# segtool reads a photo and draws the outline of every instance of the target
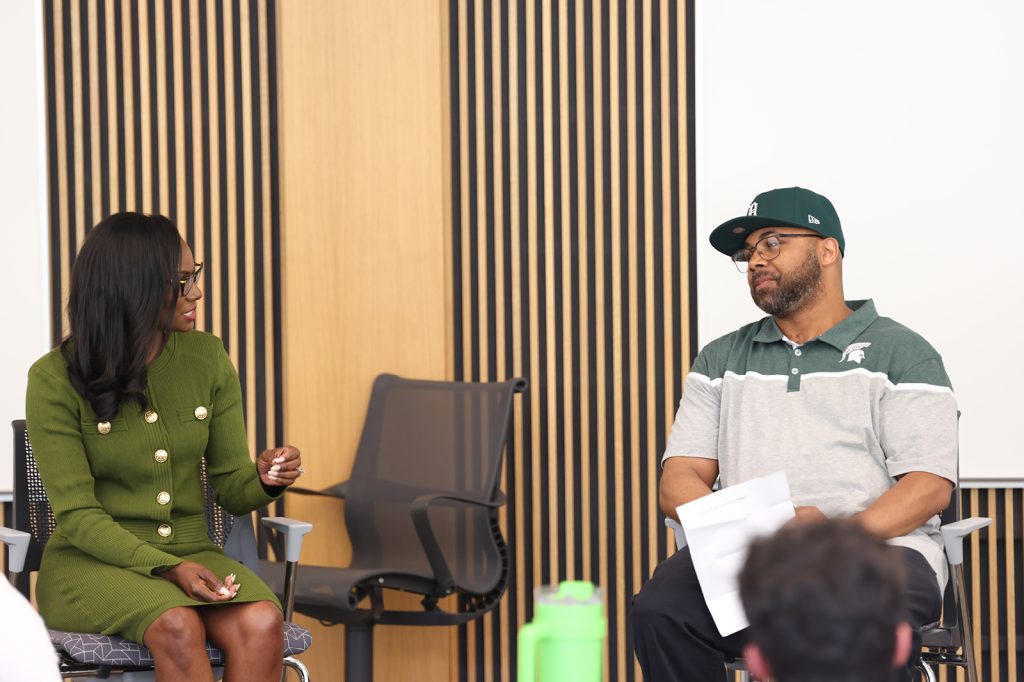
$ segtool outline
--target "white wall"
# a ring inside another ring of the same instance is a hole
[[[42,3],[19,0],[0,0],[0,94],[0,190],[0,232],[3,236],[2,279],[5,319],[0,339],[0,375],[3,379],[0,394],[0,493],[12,490],[12,442],[10,420],[24,417],[26,373],[32,362],[47,351],[50,345],[47,219],[44,64],[43,57]]]
[[[1019,427],[1024,361],[1018,349],[1024,339],[1024,317],[1018,303],[1024,280],[1024,89],[1023,4],[1016,0],[922,0],[839,2],[812,0],[697,0],[697,154],[699,334],[701,345],[763,315],[750,301],[745,282],[729,261],[706,244],[707,235],[719,222],[743,214],[755,193],[776,187],[802,185],[830,197],[840,214],[848,246],[844,264],[847,298],[874,298],[879,311],[922,333],[943,355],[961,408],[961,476],[976,482],[1024,479],[1024,464]]]

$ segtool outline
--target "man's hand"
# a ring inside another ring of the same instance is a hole
[[[795,509],[795,517],[787,523],[792,524],[796,524],[813,523],[827,520],[827,518],[821,510],[814,506],[797,506]]]
[[[160,574],[161,577],[179,586],[188,597],[197,601],[208,602],[218,602],[229,601],[237,595],[239,586],[235,581],[235,575],[229,575],[224,583],[205,566],[194,562],[185,561]]]
[[[301,466],[301,455],[299,450],[293,446],[287,445],[282,447],[270,450],[266,450],[259,454],[256,460],[257,469],[264,484],[270,486],[291,486],[304,472]]]

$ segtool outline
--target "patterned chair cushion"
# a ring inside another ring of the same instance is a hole
[[[147,646],[117,636],[78,633],[49,630],[51,641],[57,649],[64,652],[77,663],[96,665],[148,667],[153,666],[153,657]],[[285,648],[284,655],[288,656],[301,653],[307,650],[311,644],[311,635],[308,630],[293,623],[285,623],[284,632]],[[206,648],[212,665],[223,665],[225,658],[223,652],[207,641]]]

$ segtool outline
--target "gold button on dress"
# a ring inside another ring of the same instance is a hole
[[[111,423],[107,421],[102,421],[97,424],[97,429],[99,433],[105,435],[111,432]]]
[[[147,410],[144,415],[145,422],[152,424],[156,422],[159,418],[157,412],[151,410]]]
[[[195,417],[199,420],[205,420],[208,415],[208,410],[203,406],[198,406],[194,412]]]
[[[165,491],[161,491],[157,496],[157,500],[159,504],[164,505],[169,503],[171,497],[169,493]]]
[[[171,535],[172,529],[169,524],[162,524],[158,527],[157,531],[160,536],[165,538]]]
[[[158,462],[165,462],[168,458],[168,452],[163,449],[158,449],[154,454],[154,459]]]

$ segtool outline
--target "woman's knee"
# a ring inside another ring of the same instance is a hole
[[[248,641],[259,639],[265,641],[269,645],[276,643],[283,643],[283,618],[280,610],[273,602],[267,601],[248,603],[240,615],[239,625],[243,631],[244,638]]]
[[[187,607],[175,607],[164,612],[153,621],[147,629],[144,636],[145,643],[150,649],[186,652],[202,649],[205,643],[205,630],[202,620],[193,608]]]

